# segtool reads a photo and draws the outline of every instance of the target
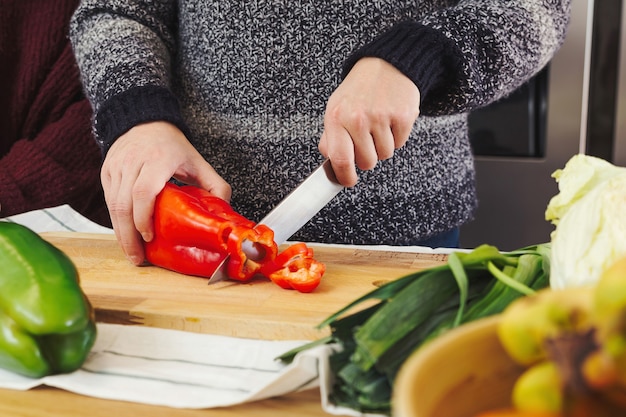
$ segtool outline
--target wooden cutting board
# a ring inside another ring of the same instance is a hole
[[[79,270],[82,287],[95,308],[98,322],[142,325],[238,337],[277,340],[314,340],[329,333],[327,329],[319,330],[315,327],[327,317],[376,286],[418,270],[444,263],[447,256],[440,254],[418,253],[357,249],[351,247],[313,246],[316,259],[326,264],[327,270],[319,287],[312,293],[305,294],[280,288],[268,280],[256,279],[246,283],[223,281],[208,286],[205,278],[187,276],[153,266],[134,267],[125,257],[113,235],[69,233],[42,233],[44,238],[65,252],[74,262]]]

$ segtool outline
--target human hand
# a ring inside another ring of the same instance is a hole
[[[142,264],[145,258],[142,239],[149,242],[153,237],[153,214],[155,199],[168,180],[173,177],[181,181],[201,187],[215,195],[229,201],[231,194],[231,188],[201,156],[178,128],[169,123],[158,121],[135,126],[117,139],[108,152],[101,170],[101,180],[112,223],[117,239],[129,260],[137,265]]]
[[[355,165],[362,170],[373,169],[378,161],[392,157],[395,150],[404,145],[419,114],[420,92],[414,83],[391,64],[379,58],[366,57],[359,60],[329,99],[324,118],[324,130],[319,143],[319,150],[325,157],[329,158],[339,182],[346,186],[354,186],[358,180]]]

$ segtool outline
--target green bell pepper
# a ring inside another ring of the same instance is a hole
[[[46,375],[71,372],[79,368],[85,361],[96,339],[95,312],[80,286],[78,271],[69,257],[29,228],[15,223],[0,222],[0,367],[29,377],[39,378]]]

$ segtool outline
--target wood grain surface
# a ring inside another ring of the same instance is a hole
[[[5,417],[315,417],[330,416],[322,408],[319,390],[315,389],[260,401],[228,407],[205,409],[181,409],[88,397],[57,389],[43,386],[26,391],[19,391],[0,389],[0,416]]]
[[[352,247],[314,246],[315,258],[326,264],[327,270],[319,287],[312,293],[306,294],[282,289],[265,279],[255,279],[246,283],[223,281],[208,286],[205,278],[187,276],[153,266],[134,266],[125,257],[113,235],[69,233],[43,233],[43,237],[65,252],[74,262],[79,270],[82,287],[95,308],[97,320],[101,322],[142,325],[239,337],[275,340],[314,340],[327,333],[326,329],[319,330],[315,327],[330,315],[358,297],[374,289],[376,285],[398,278],[414,271],[444,263],[447,256],[438,254],[356,249]]]
[[[208,286],[206,279],[186,276],[152,266],[136,267],[126,260],[114,237],[110,235],[72,233],[43,233],[43,237],[67,253],[77,266],[84,290],[95,307],[98,321],[134,325],[143,325],[233,336],[266,339],[315,339],[326,333],[315,329],[316,325],[335,311],[381,284],[417,270],[445,263],[446,256],[442,255],[381,251],[336,247],[315,247],[316,258],[325,263],[328,270],[315,293],[305,294],[281,289],[269,281],[255,280],[249,283],[222,282]],[[50,387],[43,386],[27,391],[0,389],[0,416],[43,417],[107,417],[111,416],[138,417],[245,417],[320,417],[329,415],[322,408],[319,390],[315,389],[230,407],[195,410],[179,409],[89,397]]]

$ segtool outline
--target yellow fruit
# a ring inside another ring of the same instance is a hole
[[[598,349],[587,356],[584,360],[581,366],[581,372],[587,386],[592,389],[599,390],[605,389],[612,386],[618,382],[618,375],[615,361],[601,349]]]
[[[597,330],[596,337],[604,352],[612,358],[616,365],[618,375],[624,385],[626,385],[626,257],[620,259],[603,272],[595,288],[593,300],[593,317]]]
[[[580,332],[588,330],[591,326],[590,315],[592,296],[591,290],[587,287],[579,287],[560,290],[544,289],[534,295],[520,298],[507,307],[502,314],[498,330],[498,336],[504,348],[513,360],[524,365],[529,365],[546,358],[545,340],[567,332]]]
[[[594,318],[600,332],[599,336],[601,340],[609,335],[618,334],[626,335],[626,323],[624,319],[626,312],[626,256],[612,265],[602,273],[594,291],[593,302]]]
[[[562,410],[564,398],[563,393],[563,384],[557,367],[552,361],[544,361],[530,367],[519,377],[514,386],[512,396],[512,402],[515,408],[521,411],[527,412],[546,413],[557,413]]]

